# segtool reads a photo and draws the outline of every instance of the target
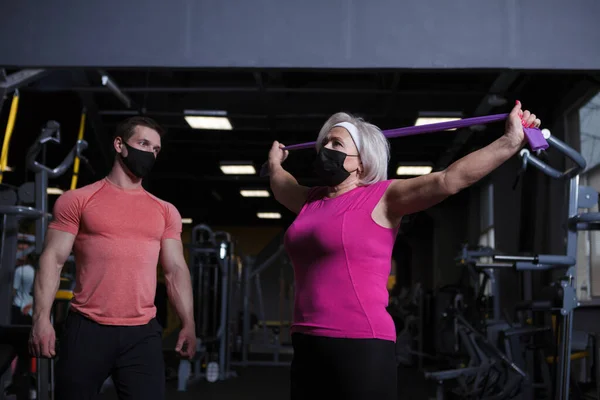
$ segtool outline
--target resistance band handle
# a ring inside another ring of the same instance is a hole
[[[549,146],[556,149],[561,153],[573,161],[577,165],[563,172],[559,171],[545,163],[530,153],[530,151],[526,149],[521,150],[520,154],[523,159],[523,168],[529,163],[550,177],[557,179],[569,179],[577,175],[586,168],[587,163],[581,154],[560,140],[552,136],[549,130],[545,129],[542,133]]]
[[[529,128],[523,127],[524,133],[527,140],[531,149],[531,150],[535,151],[546,150],[549,146],[541,130],[537,128]]]

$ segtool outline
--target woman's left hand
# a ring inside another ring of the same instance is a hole
[[[512,143],[520,148],[526,144],[526,140],[523,128],[524,127],[532,128],[531,127],[539,128],[542,122],[536,116],[528,110],[523,111],[521,108],[521,103],[517,100],[516,104],[509,116],[506,122],[505,135],[510,141]]]

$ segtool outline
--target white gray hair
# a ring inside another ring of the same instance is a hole
[[[319,133],[316,143],[316,149],[318,153],[322,147],[326,138],[333,126],[341,122],[347,122],[352,123],[356,127],[361,138],[361,147],[359,155],[363,166],[363,172],[360,177],[360,185],[367,185],[382,181],[387,180],[388,165],[390,158],[390,150],[389,141],[378,127],[348,113],[338,112],[330,117],[324,124]]]

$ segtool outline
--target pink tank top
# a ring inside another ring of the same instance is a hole
[[[372,219],[372,212],[382,197],[392,180],[356,188],[333,199],[325,196],[327,188],[319,187],[310,189],[307,201],[285,235],[284,244],[293,265],[296,285],[293,322],[291,331],[321,336],[348,338],[375,338],[395,341],[396,333],[392,319],[386,309],[389,297],[387,283],[391,268],[391,257],[398,228],[383,228]]]

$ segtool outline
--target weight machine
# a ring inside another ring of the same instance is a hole
[[[515,398],[524,399],[537,398],[550,398],[552,391],[552,385],[549,368],[546,362],[545,347],[552,347],[547,343],[553,343],[551,328],[546,326],[539,327],[533,326],[520,314],[522,318],[517,321],[501,312],[500,301],[500,288],[497,278],[497,271],[498,265],[490,261],[498,252],[491,248],[477,246],[473,248],[464,245],[457,260],[460,265],[465,267],[475,291],[472,301],[465,307],[471,307],[470,314],[470,323],[474,324],[478,332],[485,337],[488,344],[494,347],[494,359],[505,361],[506,366],[512,367],[511,362],[518,368],[513,370],[519,374],[521,379],[515,387]],[[485,292],[488,281],[491,289],[488,297]],[[456,324],[463,324],[462,320]],[[506,356],[506,360],[501,359]]]
[[[261,273],[271,266],[285,254],[284,246],[280,244],[266,260],[259,264],[251,262],[244,264],[241,288],[242,292],[242,303],[241,310],[242,322],[241,337],[239,337],[239,348],[241,355],[241,360],[233,362],[234,365],[245,366],[255,365],[260,366],[289,366],[291,361],[281,358],[285,354],[291,354],[292,350],[291,346],[283,345],[281,340],[282,334],[282,321],[278,322],[280,326],[268,327],[264,304],[261,280]],[[255,297],[257,303],[258,331],[258,339],[252,339],[252,326],[250,304]],[[252,347],[268,350],[272,355],[272,359],[265,360],[249,359],[252,352]],[[278,236],[275,241],[281,241]],[[272,335],[268,332],[270,328]]]
[[[416,356],[418,369],[423,369],[424,359],[429,356],[424,353],[424,327],[429,316],[427,312],[430,298],[423,288],[421,283],[414,283],[404,296],[398,296],[390,297],[389,305],[387,309],[394,321],[402,324],[402,328],[398,330],[396,341],[396,359],[399,364],[406,366],[414,366]]]
[[[233,274],[236,266],[235,262],[234,243],[230,234],[226,232],[213,232],[210,227],[202,224],[194,227],[192,231],[192,240],[189,246],[191,277],[193,289],[197,343],[197,352],[194,360],[180,360],[178,372],[178,391],[186,391],[188,384],[204,378],[210,382],[236,377],[236,373],[230,369],[231,349],[230,309],[233,279]],[[202,370],[202,358],[206,358],[206,371]]]
[[[79,140],[61,163],[53,169],[46,166],[43,161],[37,161],[39,154],[44,151],[48,143],[61,144],[60,125],[55,121],[48,121],[40,135],[29,149],[26,157],[27,167],[35,173],[35,182],[27,182],[16,190],[9,188],[2,190],[0,197],[0,215],[2,215],[2,236],[0,246],[0,322],[0,342],[3,349],[0,367],[4,367],[0,381],[0,400],[4,399],[4,384],[8,377],[10,362],[16,354],[15,346],[21,345],[22,339],[29,336],[30,326],[16,326],[11,324],[12,287],[17,255],[18,234],[20,221],[26,219],[35,220],[35,253],[39,255],[42,251],[49,219],[51,216],[48,211],[47,191],[49,178],[56,178],[64,174],[73,163],[75,157],[79,157],[82,161],[88,162],[81,154],[89,145],[83,140]],[[37,398],[41,400],[53,399],[53,360],[45,359],[37,359]],[[33,202],[35,207],[29,206]]]
[[[586,168],[586,162],[580,154],[560,140],[552,136],[549,131],[543,130],[544,136],[550,146],[572,160],[574,166],[564,172],[559,171],[543,162],[526,149],[521,150],[522,172],[530,164],[551,178],[563,181],[569,181],[568,209],[566,219],[567,234],[566,254],[542,254],[533,256],[492,254],[493,263],[477,265],[489,271],[498,268],[514,268],[518,271],[546,271],[556,269],[566,269],[565,275],[552,287],[543,300],[530,301],[524,306],[531,310],[541,310],[558,313],[561,320],[559,334],[558,359],[555,383],[554,400],[569,400],[571,350],[574,309],[579,306],[576,295],[576,278],[577,232],[584,230],[600,230],[600,213],[579,213],[580,208],[588,209],[598,204],[598,193],[590,187],[579,186],[579,174]],[[531,385],[531,377],[504,353],[500,351],[484,336],[471,329],[467,321],[457,315],[460,327],[465,327],[483,343],[488,353],[481,357],[481,353],[471,352],[471,360],[481,360],[474,368],[463,368],[447,371],[441,371],[425,374],[429,378],[442,382],[448,379],[464,378],[475,376],[477,380],[468,382],[473,385],[480,384],[481,371],[489,367],[489,352],[496,358],[495,365],[499,359],[505,370],[511,371],[519,377],[522,385]],[[489,397],[480,398],[510,398],[513,393],[504,391],[504,393],[489,393]],[[500,307],[499,298],[494,298],[494,318],[498,318]],[[463,334],[464,344],[473,343],[466,339]],[[511,387],[504,383],[503,388]]]

